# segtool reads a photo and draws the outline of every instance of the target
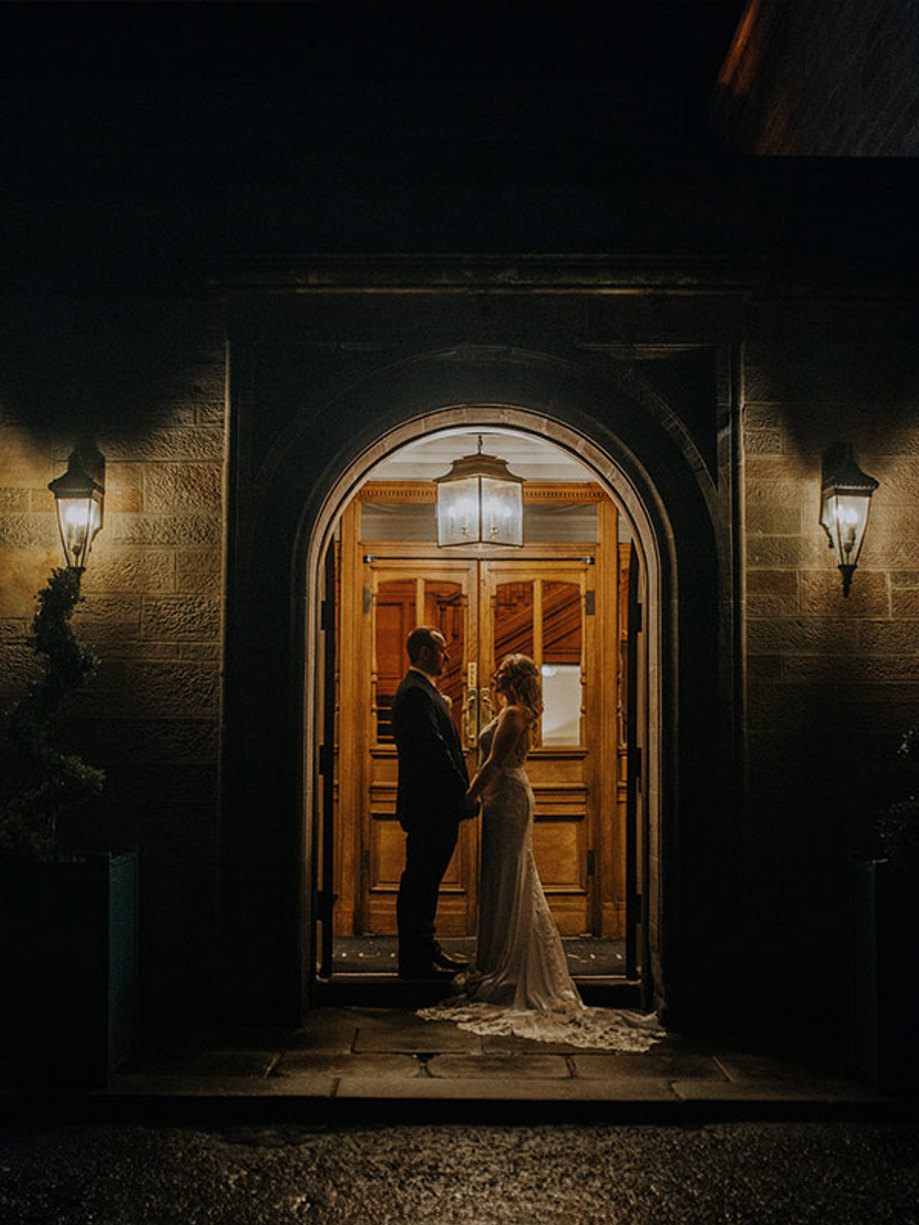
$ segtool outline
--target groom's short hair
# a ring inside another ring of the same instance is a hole
[[[418,626],[409,633],[406,642],[406,649],[409,659],[412,664],[416,663],[422,652],[426,647],[434,648],[435,644],[433,635],[441,632],[434,626]]]

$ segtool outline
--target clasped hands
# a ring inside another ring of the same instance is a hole
[[[479,808],[479,801],[478,797],[470,798],[468,791],[460,803],[458,812],[460,820],[467,820],[477,816]]]

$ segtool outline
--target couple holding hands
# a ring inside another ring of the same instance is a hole
[[[433,626],[419,626],[409,634],[406,645],[410,666],[393,699],[392,720],[399,762],[397,815],[406,834],[406,860],[397,902],[400,977],[449,982],[462,971],[452,998],[419,1013],[426,1019],[451,1020],[474,1032],[509,1034],[607,1049],[644,1050],[663,1035],[655,1018],[609,1009],[586,1008],[570,975],[564,950],[539,879],[532,850],[533,794],[524,766],[542,710],[539,670],[530,658],[517,654],[504,657],[492,678],[501,710],[479,736],[479,768],[470,784],[460,739],[447,702],[436,687],[449,656],[445,637]],[[472,966],[443,952],[435,937],[435,916],[439,887],[457,843],[459,821],[477,816],[480,807],[482,854],[475,958]]]

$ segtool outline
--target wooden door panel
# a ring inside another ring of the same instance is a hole
[[[368,855],[370,880],[366,910],[366,928],[368,933],[380,935],[395,935],[397,931],[395,902],[405,858],[405,836],[394,815],[373,813],[370,825]],[[444,876],[438,908],[438,932],[449,935],[467,935],[467,890],[465,880],[469,870],[468,858],[460,844]]]
[[[374,614],[375,692],[374,709],[375,722],[374,737],[378,742],[390,742],[392,738],[390,712],[393,698],[404,671],[402,664],[405,638],[414,624],[415,584],[409,580],[384,580],[377,586]]]
[[[373,812],[371,822],[371,835],[370,848],[372,889],[377,890],[384,889],[388,891],[398,887],[404,863],[404,835],[393,815]]]
[[[564,755],[551,749],[533,751],[527,761],[527,773],[536,792],[542,787],[576,787],[583,791],[586,787],[585,778],[586,760],[587,754],[579,752]]]
[[[561,820],[556,814],[546,814],[534,822],[533,835],[534,854],[537,859],[541,881],[546,890],[572,890],[583,891],[586,887],[584,833],[585,824],[583,812]]]
[[[467,562],[424,565],[382,561],[369,566],[369,586],[372,594],[371,625],[373,661],[370,682],[373,711],[370,741],[367,748],[369,812],[364,824],[364,931],[369,934],[396,934],[396,906],[400,876],[404,865],[405,835],[395,817],[398,764],[390,717],[392,699],[409,663],[404,652],[407,635],[416,624],[431,624],[443,632],[451,657],[438,686],[451,703],[451,715],[461,730],[469,649],[467,639],[471,601],[474,607],[474,565]],[[438,929],[446,934],[463,934],[475,920],[477,841],[475,822],[461,825],[459,844],[445,875],[438,915]]]
[[[371,888],[378,891],[390,891],[398,887],[404,865],[404,848],[405,836],[394,814],[380,813],[372,813],[370,849],[372,883]],[[455,853],[444,877],[444,887],[463,888],[462,876],[463,858],[461,853]]]
[[[361,507],[355,502],[343,516],[339,717],[341,736],[336,798],[335,855],[335,932],[395,932],[395,899],[403,864],[404,835],[394,818],[397,762],[389,715],[393,695],[405,671],[404,639],[415,624],[428,623],[442,628],[452,654],[440,688],[452,701],[452,715],[468,746],[489,717],[490,681],[497,660],[507,653],[526,652],[541,666],[547,708],[562,700],[566,712],[553,729],[547,716],[527,767],[536,799],[534,849],[555,919],[564,935],[590,931],[616,937],[624,925],[625,797],[618,766],[624,766],[624,736],[614,735],[614,724],[623,707],[618,642],[624,610],[619,607],[620,551],[615,506],[600,497],[596,543],[529,546],[497,558],[477,558],[472,551],[431,551],[427,544],[374,540],[371,559],[361,537]],[[475,929],[479,821],[462,824],[460,845],[441,892],[437,929],[446,934],[473,934]],[[580,720],[572,717],[580,668]],[[590,552],[596,565],[584,565],[584,551]],[[597,866],[598,879],[588,876],[589,863]],[[470,773],[475,769],[474,751],[468,754]]]
[[[585,689],[592,677],[585,633],[587,567],[583,562],[560,560],[556,562],[489,561],[482,564],[480,652],[483,675],[490,675],[505,654],[519,652],[529,655],[541,670],[546,708],[537,741],[526,764],[535,798],[534,858],[554,918],[563,934],[579,934],[591,930],[592,903],[586,855],[593,836],[589,800],[590,746],[584,741],[585,733],[594,734],[584,721]],[[557,718],[551,704],[558,701],[559,686],[550,694],[550,681],[567,681],[567,709]]]
[[[424,623],[437,627],[444,636],[450,655],[442,675],[438,680],[438,689],[448,699],[457,729],[461,730],[462,705],[465,691],[465,669],[467,657],[466,628],[468,601],[467,593],[463,586],[455,581],[441,581],[424,578]],[[402,655],[404,660],[404,638]]]

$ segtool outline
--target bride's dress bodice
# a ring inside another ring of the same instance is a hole
[[[522,734],[518,739],[513,751],[503,765],[502,770],[506,773],[518,771],[523,768],[528,753],[527,734]],[[490,752],[499,716],[495,716],[481,731],[478,738],[479,760],[480,765],[485,761]]]

